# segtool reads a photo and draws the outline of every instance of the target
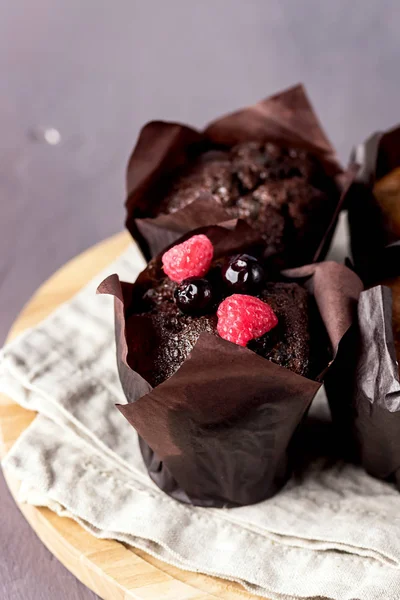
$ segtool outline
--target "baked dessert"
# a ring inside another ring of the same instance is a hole
[[[349,172],[353,172],[353,180],[343,197],[343,205],[347,205],[350,234],[352,260],[356,271],[368,287],[378,284],[384,280],[400,275],[400,127],[383,132],[375,132],[358,148]]]
[[[382,226],[388,233],[387,238],[387,242],[400,239],[400,167],[393,170],[376,182],[373,188],[373,193],[381,212],[382,217]]]
[[[387,279],[380,282],[381,284],[390,288],[392,292],[392,321],[394,341],[397,361],[399,365],[399,375],[400,373],[400,276]]]
[[[396,168],[380,179],[375,184],[373,188],[373,193],[376,200],[382,216],[382,227],[386,233],[386,242],[391,242],[400,240],[400,168]],[[389,287],[392,291],[392,320],[394,338],[397,360],[400,365],[400,276],[395,276],[384,280],[380,283]],[[384,250],[383,255],[379,255],[381,261],[379,267],[381,271],[386,271],[393,275],[400,274],[399,252],[395,248]]]
[[[204,192],[211,193],[216,201],[224,208],[230,217],[244,219],[261,233],[265,243],[265,257],[272,257],[279,266],[295,266],[311,260],[331,221],[338,198],[337,188],[331,177],[326,174],[322,165],[316,157],[303,149],[285,148],[272,143],[245,142],[226,150],[211,150],[202,154],[188,165],[169,174],[165,184],[165,194],[158,206],[156,215],[174,213],[194,201]]]
[[[311,331],[316,323],[316,313],[306,290],[295,282],[269,281],[262,260],[247,254],[235,255],[213,260],[212,245],[205,235],[197,235],[164,253],[163,260],[165,276],[157,281],[136,300],[133,312],[127,314],[128,328],[135,328],[135,316],[139,316],[146,329],[146,347],[140,352],[133,352],[129,364],[154,387],[172,376],[184,362],[194,347],[201,333],[205,332],[228,340],[249,348],[261,356],[302,376],[314,379],[320,371],[321,360],[317,360],[311,342]],[[328,362],[326,353],[319,347],[319,358]]]
[[[292,279],[273,278],[267,261],[263,259],[259,235],[248,225],[240,220],[234,224],[208,226],[192,230],[155,257],[132,283],[120,281],[118,275],[111,275],[101,284],[100,292],[114,295],[115,335],[119,376],[127,401],[117,407],[137,433],[145,465],[151,478],[160,489],[177,500],[204,507],[240,506],[258,502],[277,493],[291,474],[295,458],[304,451],[298,435],[311,404],[332,362],[332,350],[350,326],[360,281],[354,273],[342,265],[330,262],[308,265],[285,274]],[[349,380],[336,378],[333,392],[341,395]]]

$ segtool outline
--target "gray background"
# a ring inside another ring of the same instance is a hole
[[[320,118],[345,163],[352,145],[376,129],[387,127],[400,121],[399,29],[400,25],[400,3],[396,0],[209,0],[198,2],[184,0],[0,0],[0,344],[15,316],[39,284],[67,260],[93,244],[123,228],[124,168],[141,124],[153,118],[182,120],[200,126],[223,112],[243,106],[300,81],[304,82]],[[0,480],[0,600],[70,600],[95,598],[46,551],[15,508],[2,480]],[[54,147],[43,141],[43,129],[54,127],[61,133],[61,142]]]

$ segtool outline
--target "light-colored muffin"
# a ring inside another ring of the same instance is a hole
[[[375,184],[373,189],[374,195],[378,202],[385,220],[385,226],[387,230],[395,238],[400,238],[400,168],[396,168],[381,179]],[[380,283],[387,286],[392,289],[393,307],[393,328],[397,359],[400,364],[400,276],[384,280]]]
[[[400,238],[400,168],[396,168],[381,179],[374,185],[373,192],[382,211],[385,223],[385,227],[390,234],[395,238]]]
[[[395,277],[382,281],[381,284],[389,287],[392,291],[393,309],[392,318],[394,338],[397,360],[400,366],[400,275],[399,277]]]

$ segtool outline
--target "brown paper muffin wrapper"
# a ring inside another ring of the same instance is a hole
[[[132,311],[146,289],[162,276],[161,256],[157,256],[142,273],[134,284],[120,282],[118,275],[109,276],[98,290],[115,296],[115,326],[118,369],[128,404],[117,406],[139,435],[143,458],[151,478],[161,489],[175,499],[200,506],[225,507],[251,504],[272,496],[284,485],[290,475],[294,456],[300,449],[296,447],[297,433],[312,401],[321,385],[322,372],[318,382],[298,375],[267,360],[244,348],[207,333],[201,334],[191,354],[177,371],[167,380],[153,389],[143,376],[134,371],[137,357],[148,352],[150,372],[153,367],[148,343],[149,333],[145,318]],[[344,266],[328,262],[289,271],[286,276],[306,283],[314,297],[334,349],[351,324],[355,307],[362,285],[358,277]],[[253,247],[256,242],[254,230],[239,221],[233,230],[232,225],[203,228],[191,233],[205,233],[213,243],[216,257]]]
[[[379,283],[385,278],[400,275],[400,126],[384,133],[380,132],[374,134],[353,153],[352,162],[353,179],[343,199],[348,211],[353,261],[356,270],[367,285]]]
[[[370,474],[378,478],[395,482],[400,491],[400,387],[398,359],[400,350],[400,126],[383,133],[376,133],[354,151],[349,172],[353,178],[343,199],[348,209],[354,267],[369,289],[361,293],[355,322],[340,344],[336,361],[325,382],[326,387],[332,391],[329,395],[334,422],[340,431],[339,439],[346,444],[352,457],[360,462]],[[341,395],[334,392],[339,381],[346,381],[345,392]]]
[[[196,199],[189,205],[171,214],[156,214],[173,170],[186,165],[205,151],[215,148],[228,148],[245,141],[272,142],[308,150],[319,158],[328,174],[337,179],[338,185],[342,171],[333,148],[323,130],[303,87],[298,85],[261,101],[254,105],[217,119],[200,131],[183,124],[158,121],[149,122],[141,131],[127,168],[126,227],[138,242],[146,258],[150,259],[182,235],[194,228],[221,223],[231,218],[223,207],[210,195],[204,195]],[[338,206],[327,231],[322,237],[309,260],[321,260],[329,247],[339,210]]]
[[[384,286],[376,286],[361,293],[355,322],[341,341],[335,362],[325,381],[335,425],[339,431],[338,439],[347,446],[350,457],[361,462],[368,473],[378,478],[395,482],[400,491],[400,381],[394,341],[392,319],[392,297],[391,290]]]

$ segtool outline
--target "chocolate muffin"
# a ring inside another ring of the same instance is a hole
[[[174,171],[165,183],[166,193],[158,207],[156,215],[173,213],[183,208],[195,200],[204,192],[211,193],[232,218],[241,218],[245,220],[260,232],[266,245],[265,256],[272,257],[277,266],[295,266],[311,260],[331,220],[337,201],[337,189],[331,177],[327,175],[318,159],[303,149],[284,148],[272,143],[246,142],[222,151],[212,150],[204,153],[184,168]]]
[[[135,360],[132,367],[144,377],[152,386],[156,386],[172,376],[186,359],[192,350],[201,333],[205,332],[217,336],[217,308],[221,295],[205,315],[192,315],[183,313],[178,306],[175,297],[175,292],[179,284],[166,278],[144,293],[137,316],[148,318],[148,346],[141,352],[135,352]],[[249,342],[248,347],[261,356],[300,375],[310,378],[316,378],[319,368],[313,355],[310,334],[314,318],[313,307],[305,289],[296,283],[276,282],[268,282],[254,295],[272,308],[278,320],[278,325],[262,336]],[[155,367],[149,372],[149,364]]]

